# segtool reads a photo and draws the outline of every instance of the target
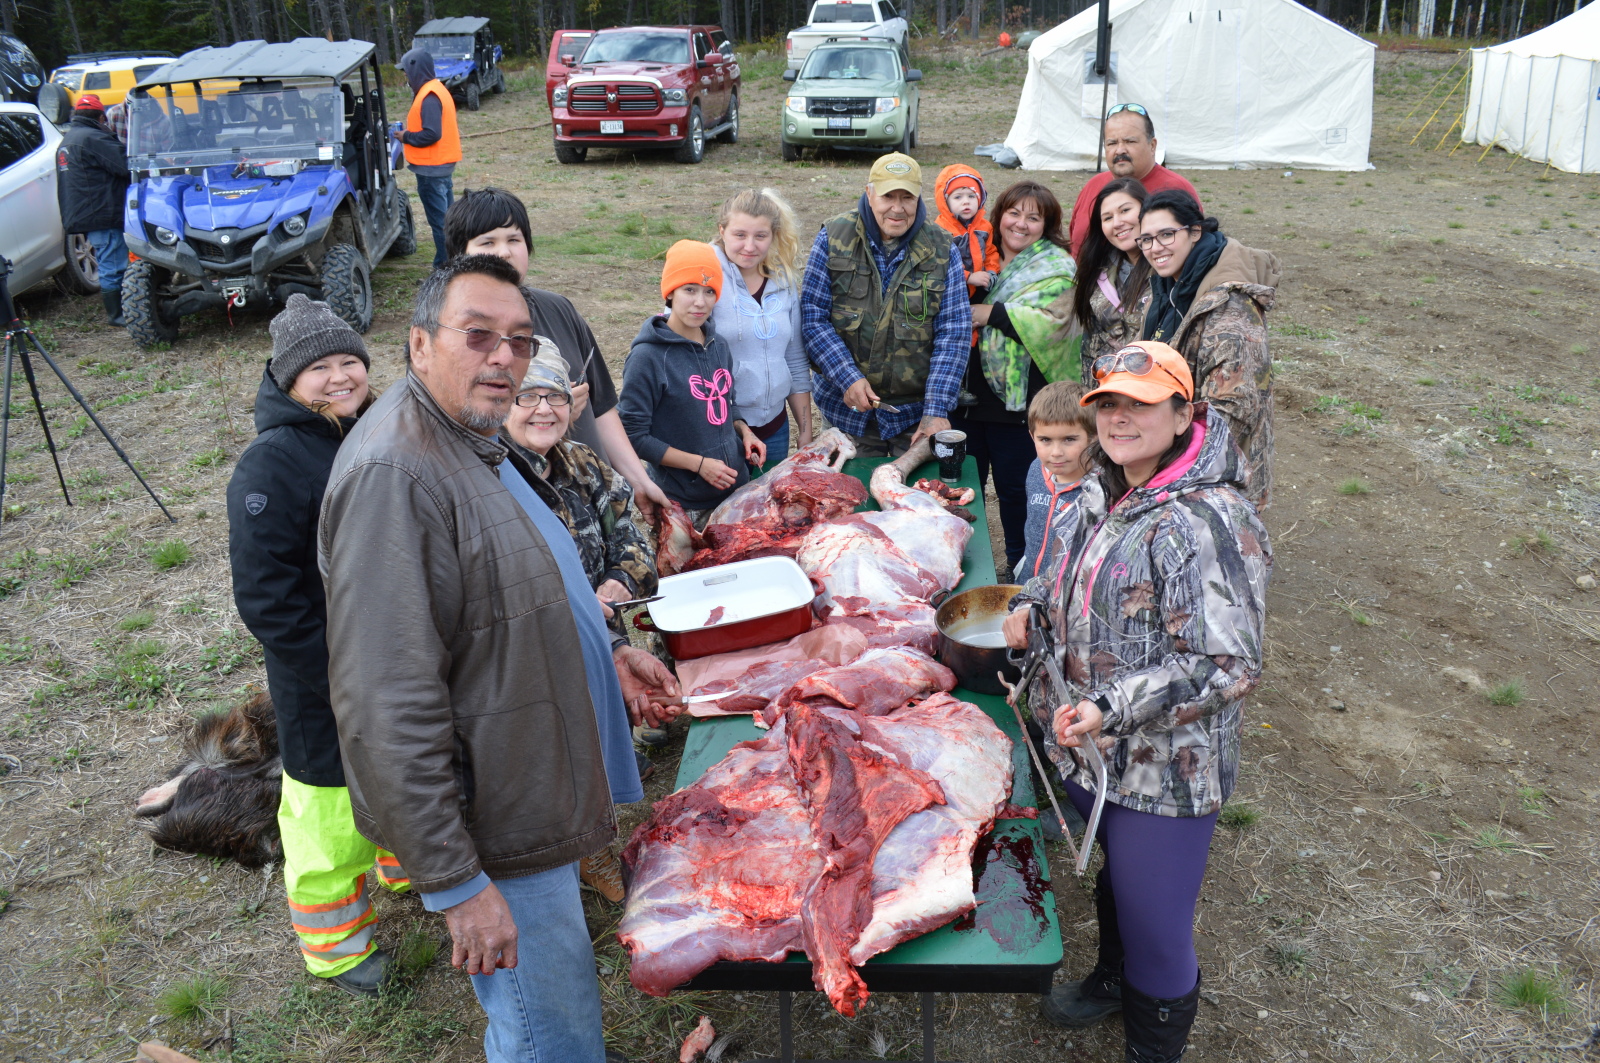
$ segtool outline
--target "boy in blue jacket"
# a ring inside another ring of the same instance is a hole
[[[1027,508],[1024,555],[1012,575],[1018,583],[1050,571],[1051,562],[1058,559],[1058,532],[1080,491],[1080,481],[1087,469],[1084,458],[1090,443],[1096,439],[1095,412],[1078,404],[1086,391],[1078,382],[1062,381],[1047,385],[1034,396],[1027,411],[1028,428],[1036,449],[1037,459],[1030,465],[1026,479]]]

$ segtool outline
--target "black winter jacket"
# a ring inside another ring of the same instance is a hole
[[[323,496],[342,435],[330,421],[300,404],[279,388],[269,373],[265,373],[254,405],[257,436],[239,458],[227,491],[231,567],[235,600],[239,615],[264,648],[268,685],[275,707],[284,772],[297,781],[312,786],[345,786],[345,780],[335,719],[329,699],[325,593],[318,565],[317,530]]]
[[[86,114],[73,116],[57,154],[58,179],[57,190],[64,231],[70,234],[123,228],[125,196],[130,183],[126,152],[116,136]]]

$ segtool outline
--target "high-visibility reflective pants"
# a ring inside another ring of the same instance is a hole
[[[395,891],[408,889],[411,883],[394,855],[363,837],[355,827],[348,788],[308,786],[284,775],[278,816],[284,860],[284,873],[290,911],[308,971],[320,977],[333,977],[357,965],[372,952],[376,918],[366,889],[366,872],[376,864],[379,882]]]

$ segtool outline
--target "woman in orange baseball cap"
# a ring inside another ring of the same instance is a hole
[[[1095,782],[1075,750],[1095,740],[1106,762],[1105,805],[1096,838],[1107,857],[1095,887],[1100,953],[1088,977],[1056,987],[1041,1003],[1042,1017],[1056,1025],[1082,1028],[1121,1010],[1129,1060],[1174,1063],[1182,1056],[1201,992],[1192,923],[1216,821],[1237,780],[1244,699],[1260,680],[1265,595],[1271,564],[1269,540],[1254,507],[1241,492],[1246,470],[1222,415],[1193,400],[1194,382],[1183,355],[1162,342],[1142,341],[1096,359],[1092,369],[1098,385],[1080,401],[1096,412],[1098,438],[1087,453],[1092,468],[1059,536],[1060,566],[1028,582],[1018,604],[1046,608],[1075,687],[1067,703],[1040,686],[1028,693],[1069,797],[1087,820],[1093,806]],[[1019,608],[1005,624],[1008,642],[1025,643],[1026,608]]]

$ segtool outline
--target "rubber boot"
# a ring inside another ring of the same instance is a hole
[[[1093,1025],[1121,1009],[1123,987],[1122,976],[1124,952],[1118,924],[1115,901],[1107,872],[1103,866],[1097,877],[1094,893],[1099,934],[1097,962],[1090,974],[1080,982],[1057,986],[1041,1000],[1040,1015],[1052,1024],[1063,1027],[1084,1027]]]
[[[340,974],[327,978],[328,982],[354,995],[368,997],[377,997],[389,975],[392,957],[383,949],[375,949],[358,965]]]
[[[1189,1034],[1196,1016],[1200,991],[1200,979],[1197,971],[1196,984],[1190,992],[1179,998],[1161,999],[1149,997],[1126,983],[1122,988],[1123,1020],[1126,1042],[1125,1063],[1177,1063],[1185,1053]]]
[[[122,327],[127,324],[122,312],[121,292],[117,291],[102,291],[101,296],[108,324],[115,327]]]

